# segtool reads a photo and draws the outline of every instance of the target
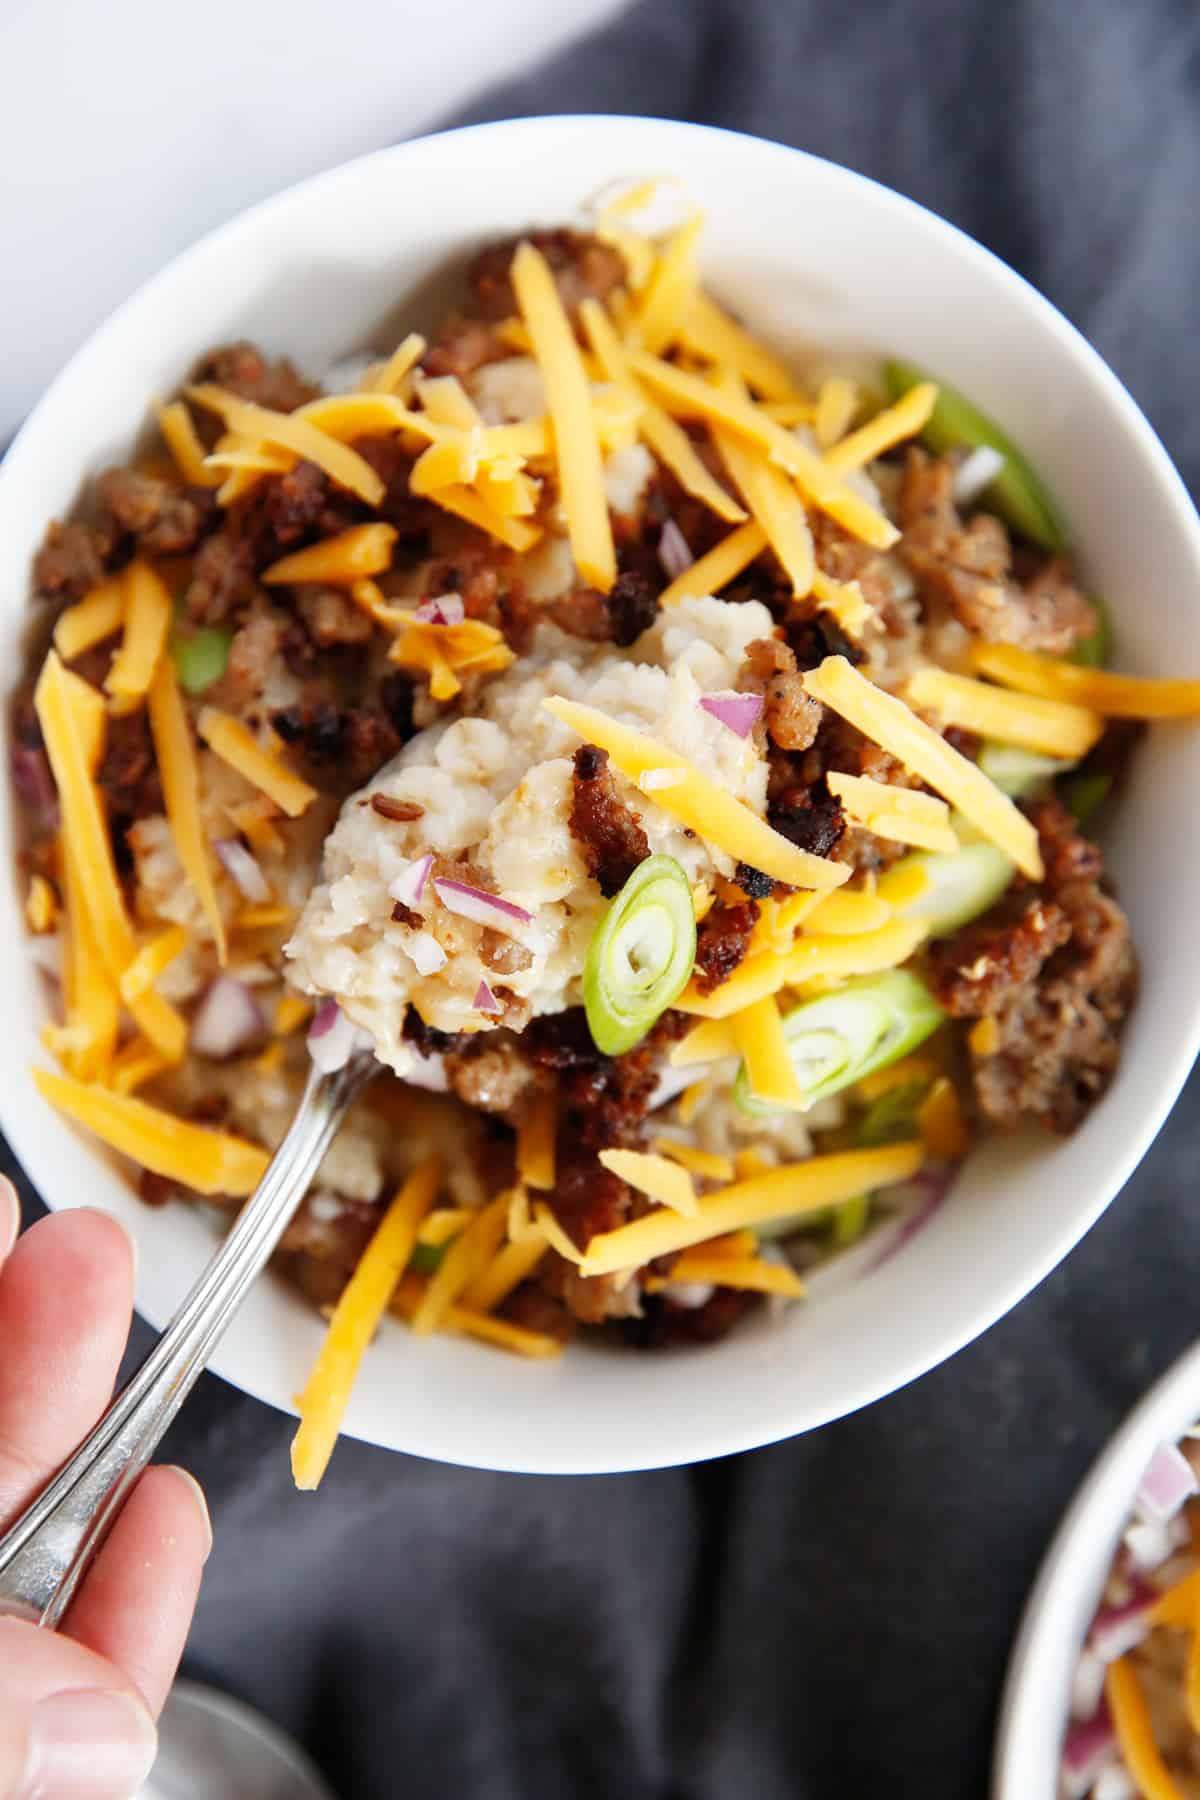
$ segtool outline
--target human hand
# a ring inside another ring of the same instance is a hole
[[[59,1633],[0,1617],[0,1797],[4,1800],[128,1800],[149,1772],[156,1748],[155,1721],[168,1692],[190,1624],[212,1535],[202,1491],[183,1470],[155,1466],[142,1475],[73,1601]],[[15,1245],[20,1215],[13,1185],[0,1176],[0,1531],[20,1513],[96,1420],[110,1396],[131,1320],[134,1248],[123,1229],[105,1214],[83,1210],[60,1213],[40,1221]]]

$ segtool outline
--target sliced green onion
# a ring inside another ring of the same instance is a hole
[[[450,1238],[444,1243],[437,1245],[419,1242],[415,1244],[409,1261],[409,1267],[419,1273],[432,1274],[438,1269],[454,1239]]]
[[[1097,625],[1091,634],[1076,643],[1067,660],[1082,666],[1100,668],[1106,666],[1111,659],[1113,630],[1110,610],[1105,602],[1095,595],[1089,595],[1089,602],[1097,617]]]
[[[696,957],[695,913],[691,887],[681,866],[672,858],[658,853],[640,864],[608,907],[589,944],[583,975],[584,1003],[589,1030],[597,1047],[607,1055],[621,1055],[639,1042],[687,984]]]
[[[1040,480],[1007,435],[957,391],[938,381],[939,397],[921,436],[934,452],[941,455],[957,447],[972,449],[987,445],[1004,457],[1004,467],[984,491],[984,502],[1021,534],[1052,553],[1064,547],[1064,537],[1052,503]],[[898,400],[913,387],[928,380],[937,380],[910,363],[896,359],[885,364],[885,378],[891,399]]]
[[[1013,878],[1014,865],[1009,857],[995,845],[984,841],[969,843],[955,853],[918,853],[894,865],[889,875],[916,866],[926,875],[929,884],[924,892],[906,906],[897,909],[901,917],[932,920],[931,935],[935,937],[951,933],[989,909],[1001,897]]]
[[[878,1097],[868,1108],[858,1123],[854,1139],[856,1147],[865,1148],[879,1147],[889,1143],[904,1141],[917,1135],[917,1116],[932,1084],[932,1080],[917,1080],[899,1084]]]
[[[835,1249],[849,1248],[865,1233],[869,1221],[871,1198],[870,1193],[863,1193],[833,1209],[832,1218],[832,1242]]]
[[[894,970],[850,982],[837,991],[798,1006],[782,1020],[791,1059],[808,1108],[914,1050],[942,1021],[943,1015],[926,984],[908,970]],[[735,1079],[734,1098],[741,1111],[763,1117],[777,1110],[751,1093],[744,1063]]]
[[[1063,783],[1060,792],[1064,803],[1079,824],[1086,823],[1098,809],[1107,797],[1112,787],[1112,775],[1105,771],[1082,772]]]
[[[1044,783],[1068,772],[1075,766],[1073,761],[1030,751],[1021,747],[987,740],[984,744],[978,758],[978,767],[1004,793],[1011,798],[1022,798]]]
[[[180,683],[189,694],[198,695],[222,677],[227,665],[232,635],[228,631],[216,628],[202,628],[190,634],[172,634],[170,649]]]

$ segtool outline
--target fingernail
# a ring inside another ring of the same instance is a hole
[[[9,1178],[0,1175],[0,1260],[7,1256],[14,1244],[19,1230],[20,1220],[19,1199],[14,1185]]]
[[[99,1207],[84,1206],[73,1210],[91,1213],[103,1218],[119,1230],[127,1242],[131,1261],[132,1282],[136,1292],[139,1265],[139,1254],[137,1240],[125,1223],[114,1214],[110,1213]]]
[[[112,1800],[112,1796],[135,1794],[149,1773],[157,1750],[157,1732],[145,1707],[129,1695],[115,1690],[79,1689],[51,1695],[36,1703],[30,1717],[26,1766],[22,1783],[18,1786],[16,1800]]]
[[[204,1556],[206,1562],[213,1546],[213,1529],[206,1497],[199,1483],[190,1472],[178,1465],[164,1465],[181,1478],[191,1491],[201,1517],[206,1537],[206,1545]]]

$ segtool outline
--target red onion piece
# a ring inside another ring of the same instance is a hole
[[[436,878],[433,884],[438,897],[449,910],[480,924],[510,935],[513,924],[529,924],[534,916],[524,909],[498,896],[454,879]]]
[[[1139,1513],[1148,1520],[1169,1521],[1180,1510],[1186,1500],[1197,1491],[1197,1482],[1191,1466],[1175,1444],[1158,1446],[1136,1492],[1135,1504]]]
[[[662,569],[670,581],[676,580],[691,567],[695,559],[680,527],[674,519],[668,519],[664,525],[660,536],[657,552]]]
[[[490,1014],[497,1014],[502,1010],[486,980],[480,979],[474,998],[473,1005],[476,1010]]]
[[[461,596],[455,593],[448,593],[422,602],[416,609],[413,616],[415,620],[431,624],[451,626],[463,623],[465,618],[465,608]]]
[[[314,1018],[309,1029],[307,1040],[311,1060],[322,1073],[332,1073],[344,1067],[359,1043],[362,1035],[336,1002],[331,1000],[324,1004]]]
[[[401,873],[389,886],[388,893],[392,899],[410,908],[415,908],[419,906],[433,862],[433,855],[427,854],[422,857],[406,864]]]
[[[41,827],[48,831],[58,830],[59,821],[57,792],[47,755],[44,750],[19,745],[13,749],[11,764],[14,784],[23,801],[27,804]]]
[[[255,858],[240,842],[234,839],[214,840],[213,847],[221,862],[245,899],[256,904],[269,902],[272,897],[270,888]]]
[[[722,691],[700,697],[699,706],[742,739],[747,738],[761,715],[764,704],[763,696],[754,694],[743,694],[730,691]]]
[[[265,1021],[255,997],[246,984],[231,976],[222,973],[212,981],[192,1017],[189,1036],[190,1048],[198,1055],[216,1060],[224,1059],[261,1040],[265,1032]]]
[[[1148,1591],[1121,1605],[1102,1608],[1097,1615],[1088,1638],[1088,1647],[1105,1665],[1115,1661],[1142,1642],[1149,1630],[1149,1615],[1155,1596]]]
[[[1116,1757],[1118,1746],[1114,1730],[1106,1711],[1102,1710],[1095,1719],[1073,1726],[1068,1732],[1063,1749],[1061,1767],[1063,1800],[1082,1800],[1090,1791],[1101,1770]]]

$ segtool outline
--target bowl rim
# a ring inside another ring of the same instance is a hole
[[[611,139],[618,165],[623,134],[630,130],[673,147],[676,159],[699,139],[735,145],[737,154],[779,165],[782,179],[795,180],[796,165],[809,167],[828,188],[856,196],[865,190],[897,219],[948,240],[960,260],[1036,312],[1049,344],[1076,363],[1086,384],[1096,389],[1148,463],[1153,482],[1170,501],[1179,532],[1200,569],[1200,523],[1184,485],[1156,434],[1118,377],[1072,323],[1025,279],[952,223],[871,178],[802,150],[726,128],[630,115],[566,113],[490,122],[429,134],[358,157],[285,188],[209,231],[132,292],[84,342],[38,401],[0,464],[0,494],[22,479],[26,461],[35,459],[79,370],[110,355],[109,346],[142,307],[154,307],[160,290],[177,281],[217,243],[254,239],[263,226],[301,200],[358,181],[363,171],[382,163],[406,174],[447,143],[505,138],[536,151],[565,130]],[[1178,1030],[1175,1055],[1158,1069],[1154,1104],[1143,1109],[1136,1132],[1125,1133],[1109,1158],[1109,1175],[1086,1207],[1058,1217],[1031,1257],[968,1318],[933,1322],[919,1341],[896,1346],[886,1374],[856,1368],[836,1395],[815,1405],[800,1393],[781,1393],[770,1418],[715,1428],[701,1413],[675,1436],[647,1442],[630,1459],[547,1444],[531,1459],[487,1455],[478,1466],[542,1472],[601,1472],[676,1465],[774,1443],[870,1404],[943,1362],[990,1327],[1055,1268],[1114,1199],[1155,1138],[1200,1049],[1200,996],[1185,1029]],[[46,1163],[39,1144],[42,1121],[0,1094],[0,1125],[35,1184]],[[227,1362],[220,1346],[209,1367],[244,1391],[278,1407],[278,1391],[265,1392],[258,1374]],[[403,1444],[407,1452],[467,1462],[462,1451],[448,1453],[435,1430],[424,1440]],[[143,1314],[161,1328],[161,1308]]]
[[[1178,1439],[1200,1416],[1200,1344],[1198,1340],[1179,1356],[1140,1399],[1096,1457],[1057,1526],[1025,1603],[1007,1668],[995,1738],[992,1771],[992,1800],[1025,1800],[1044,1791],[1048,1800],[1056,1791],[1059,1750],[1069,1714],[1071,1678],[1119,1540],[1131,1516],[1137,1486],[1157,1446]],[[1053,1730],[1054,1757],[1044,1788],[1037,1785],[1049,1725]]]

